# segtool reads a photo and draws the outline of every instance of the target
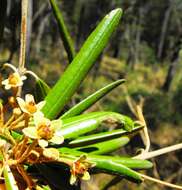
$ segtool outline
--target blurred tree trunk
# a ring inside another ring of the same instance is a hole
[[[170,0],[168,3],[169,4],[168,7],[165,12],[163,21],[161,31],[159,42],[157,56],[158,59],[161,59],[163,51],[164,44],[166,37],[168,26],[172,10],[172,4]]]
[[[143,17],[144,19],[143,15],[144,11],[143,12],[143,7],[140,7],[139,10],[138,22],[136,28],[136,33],[135,44],[134,59],[134,64],[138,63],[140,50],[138,49],[140,49],[141,37],[142,27]]]
[[[16,1],[8,1],[9,4],[10,2],[11,7],[9,8],[11,8],[9,16],[9,27],[11,31],[11,38],[10,47],[11,45],[10,49],[10,53],[9,57],[8,62],[11,62],[13,58],[14,53],[17,51],[18,47],[16,32],[17,26],[20,21],[21,10],[21,6],[20,2]]]
[[[177,42],[176,42],[174,46],[174,50],[173,55],[171,59],[171,63],[169,67],[167,75],[164,83],[162,87],[162,90],[166,92],[168,92],[170,88],[170,86],[177,70],[178,65],[180,56],[179,54],[180,54],[181,47],[182,43],[181,45],[182,33],[180,37],[179,35],[179,38]]]
[[[178,64],[178,57],[175,61],[171,62],[171,63],[169,67],[167,75],[164,83],[163,88],[162,86],[163,91],[168,92],[170,88],[171,83],[175,75]]]

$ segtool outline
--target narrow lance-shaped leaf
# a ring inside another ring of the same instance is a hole
[[[85,77],[88,72],[103,49],[106,45],[111,35],[116,28],[118,24],[121,17],[122,13],[121,9],[116,9],[107,14],[97,27],[91,34],[86,41],[79,52],[76,56],[72,62],[68,67],[62,76],[53,88],[49,93],[45,100],[46,100],[46,104],[43,108],[42,111],[44,112],[45,116],[51,119],[55,118],[58,115],[65,105],[70,99],[74,93],[77,89],[81,82]]]
[[[50,90],[50,88],[42,79],[38,78],[36,79],[35,90],[35,97],[37,102],[41,101],[46,97]]]
[[[138,130],[142,129],[142,126],[137,126],[133,128],[132,131],[129,132],[123,129],[118,129],[110,131],[97,133],[98,134],[86,135],[88,136],[79,137],[75,139],[70,142],[69,141],[69,145],[76,146],[83,146],[85,144],[90,144],[106,140],[110,140],[110,139],[119,137],[123,135],[127,135],[126,134],[130,136],[131,135],[132,135],[138,131]]]
[[[94,113],[84,114],[80,116],[77,116],[63,120],[63,126],[64,127],[60,128],[60,132],[64,137],[65,139],[70,138],[76,138],[79,136],[94,130],[100,126],[104,121],[107,122],[117,123],[122,125],[122,128],[123,126],[125,130],[130,131],[132,130],[134,126],[134,122],[128,117],[114,112],[92,112]]]
[[[87,154],[81,151],[77,151],[79,150],[64,147],[57,149],[60,151],[61,155],[64,154],[68,156],[70,155],[72,156],[79,157],[81,155],[86,154],[89,161],[94,162],[97,160],[104,161],[104,162],[108,160],[113,160],[111,161],[116,162],[126,166],[127,167],[133,169],[147,169],[152,167],[153,165],[150,161],[146,160],[136,159],[126,157],[114,156],[96,155]]]
[[[96,143],[91,145],[80,147],[79,147],[75,150],[78,150],[84,152],[88,152],[86,153],[97,155],[109,153],[114,151],[122,147],[127,144],[130,140],[131,139],[127,136],[123,136],[123,137],[116,138],[111,140],[103,141],[105,142]]]
[[[112,123],[120,125],[125,129],[124,132],[129,131],[131,131],[132,130],[134,126],[134,122],[128,117],[124,115],[113,112],[91,112],[93,113],[84,114],[66,119],[64,119],[62,120],[63,124],[57,131],[58,131],[63,135],[65,139],[74,139],[84,134],[92,131],[96,129],[100,126],[101,126],[103,122],[113,121],[112,122]],[[16,138],[21,139],[22,135],[20,133],[13,131],[12,130],[12,134],[13,138],[18,139]],[[123,132],[124,131],[119,131],[121,132],[115,132],[117,133],[116,136],[122,134]],[[29,124],[31,125],[31,121]]]
[[[138,173],[131,169],[120,163],[115,162],[112,160],[102,160],[97,159],[95,160],[96,166],[96,168],[102,170],[100,171],[105,171],[105,172],[114,174],[118,174],[126,178],[136,182],[142,182],[142,178],[141,177]]]
[[[63,41],[64,46],[68,56],[69,62],[71,62],[75,56],[76,53],[75,52],[73,42],[67,28],[62,15],[61,11],[60,11],[58,6],[56,0],[50,0],[50,3],[55,17],[57,21],[58,26],[61,37]]]
[[[9,166],[7,165],[5,165],[4,168],[4,172],[3,172],[5,180],[6,189],[9,190],[18,190],[18,186],[17,185],[14,177],[11,171]]]
[[[91,95],[89,96],[85,99],[70,109],[59,118],[65,119],[66,118],[75,116],[80,114],[90,107],[99,100],[111,91],[121,84],[125,82],[125,80],[123,79],[119,79],[121,80],[118,80],[102,88]]]

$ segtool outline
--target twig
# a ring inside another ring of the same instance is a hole
[[[22,0],[22,9],[21,24],[21,33],[20,46],[20,50],[19,65],[19,71],[20,73],[24,71],[25,62],[26,50],[26,42],[27,26],[27,22],[28,6],[28,0]]]
[[[139,173],[140,176],[145,179],[151,181],[155,182],[162,185],[177,189],[182,189],[182,186],[177,185],[166,182],[158,179],[153,178],[149,176],[142,174]]]
[[[150,140],[148,132],[147,125],[145,119],[143,115],[143,110],[142,112],[144,101],[144,100],[141,96],[139,105],[137,105],[135,101],[129,96],[126,88],[124,88],[124,90],[126,94],[126,100],[131,111],[135,116],[141,123],[144,126],[142,131],[140,133],[142,139],[145,146],[145,148],[142,152],[141,154],[142,154],[149,151],[150,147]]]
[[[142,138],[145,145],[145,149],[143,153],[142,154],[149,151],[150,147],[150,140],[149,136],[146,122],[143,115],[142,108],[142,107],[137,105],[137,106],[136,110],[137,108],[137,113],[139,121],[141,121],[144,126],[143,130],[142,133],[143,131]]]
[[[143,160],[148,159],[162,155],[176,150],[182,149],[182,143],[180,143],[175,145],[174,145],[164,148],[154,151],[148,152],[138,155],[132,158],[142,159]]]
[[[22,6],[21,4],[22,9],[21,14],[22,14],[21,19],[21,31],[20,48],[19,65],[19,71],[20,75],[24,75],[23,74],[25,70],[25,66],[26,52],[26,48],[27,32],[27,23],[28,7],[28,0],[22,0]],[[21,85],[18,89],[18,91],[17,95],[20,96],[21,94],[22,87]]]

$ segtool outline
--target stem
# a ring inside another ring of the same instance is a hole
[[[4,128],[8,127],[13,121],[14,119],[14,115],[12,115],[9,120],[8,120],[4,126]]]
[[[21,14],[22,14],[21,19],[21,30],[20,49],[19,66],[19,71],[20,75],[24,75],[23,74],[26,69],[25,68],[26,51],[26,47],[27,33],[27,23],[28,7],[28,0],[22,0],[22,4],[21,5],[22,9]],[[22,87],[21,85],[18,89],[17,96],[20,96],[21,95]]]
[[[26,145],[28,141],[28,137],[25,136],[22,142],[21,141],[21,145],[20,143],[18,147],[17,147],[19,150],[16,149],[15,156],[16,160],[17,158],[18,160],[23,153],[25,151]]]
[[[146,159],[148,159],[162,155],[176,150],[182,149],[182,143],[181,143],[174,145],[164,148],[154,151],[150,152],[144,152],[144,153],[134,157],[133,158],[145,160]]]
[[[139,121],[141,121],[144,126],[142,133],[143,131],[143,135],[141,135],[144,143],[145,144],[145,148],[144,152],[148,152],[150,148],[150,140],[149,136],[146,122],[143,115],[142,108],[138,105],[137,104],[136,108]]]
[[[139,175],[145,179],[147,179],[147,180],[155,182],[162,185],[177,189],[182,189],[182,186],[177,185],[169,183],[168,182],[162,181],[158,179],[156,179],[146,175],[138,173]]]
[[[23,114],[19,116],[16,120],[11,123],[10,128],[11,129],[20,122],[24,119],[24,114]]]
[[[36,140],[35,140],[31,143],[33,144],[30,144],[23,154],[20,159],[17,160],[18,163],[20,163],[24,161],[29,154],[32,149],[37,145],[38,141]]]
[[[22,176],[23,178],[26,182],[30,190],[31,189],[35,186],[35,184],[31,178],[26,172],[23,167],[23,165],[22,167],[19,163],[17,166],[18,173],[19,172]]]
[[[21,15],[22,13],[21,20],[21,34],[20,47],[20,51],[19,66],[19,71],[21,75],[22,73],[22,72],[24,69],[25,62],[26,46],[26,42],[27,26],[27,21],[28,5],[28,0],[22,0],[22,5],[21,3],[22,8]]]

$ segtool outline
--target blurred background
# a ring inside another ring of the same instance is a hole
[[[118,7],[123,9],[123,18],[117,30],[95,65],[66,109],[74,105],[88,95],[94,92],[105,85],[120,78],[125,78],[127,81],[125,85],[129,94],[135,101],[139,101],[142,96],[144,103],[144,115],[148,125],[151,142],[151,149],[155,150],[164,147],[181,142],[182,138],[182,55],[181,47],[182,43],[182,0],[57,0],[70,33],[73,39],[77,53],[85,40],[101,19],[111,10]],[[67,55],[62,43],[56,21],[52,12],[49,2],[44,0],[29,0],[28,33],[27,56],[26,67],[32,70],[47,82],[52,87],[68,65]],[[5,29],[3,39],[0,39],[0,63],[10,62],[17,66],[18,62],[20,39],[20,35],[21,7],[20,0],[7,0],[7,9],[2,8],[4,0],[0,0],[0,20],[4,20]],[[149,171],[148,174],[171,183],[176,183],[180,184],[182,180],[182,161],[181,152],[179,151],[156,158],[154,162],[154,169]],[[106,184],[113,178],[108,175],[100,174],[92,177],[91,181],[82,185],[83,189],[132,189],[139,190],[150,189],[155,190],[167,188],[152,183],[146,182],[139,186],[119,179],[113,186],[109,187]],[[88,111],[105,110],[110,110],[119,112],[133,117],[126,100],[126,91],[123,87],[119,87],[98,103],[97,103]],[[33,89],[33,81],[30,79],[25,87],[26,92]],[[142,146],[141,142],[135,143],[135,147],[138,148]],[[2,19],[3,11],[6,11],[6,18]],[[127,153],[127,150],[120,150],[120,153]]]

